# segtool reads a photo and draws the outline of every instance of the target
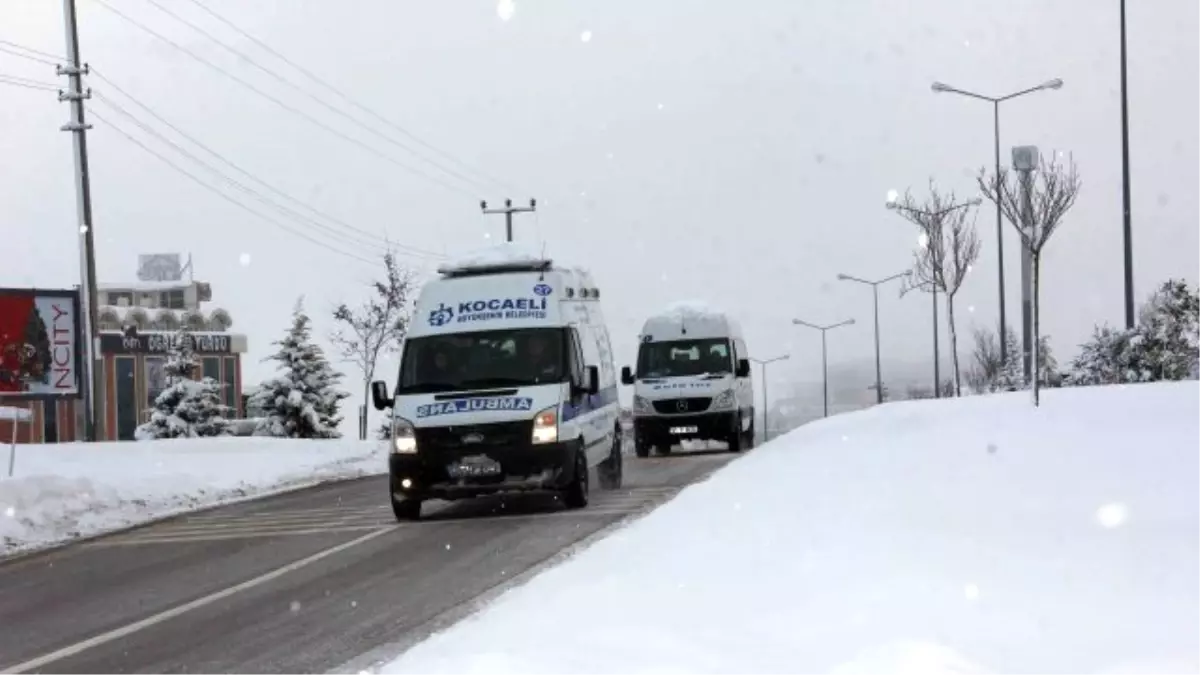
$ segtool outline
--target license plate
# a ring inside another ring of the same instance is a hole
[[[671,427],[669,431],[672,434],[678,435],[689,434],[693,434],[698,432],[698,427],[694,426],[684,426],[680,427]]]
[[[501,471],[500,463],[486,457],[465,458],[458,462],[450,464],[447,468],[449,475],[453,478],[483,477],[499,475]]]

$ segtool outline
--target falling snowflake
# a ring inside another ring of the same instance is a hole
[[[357,601],[352,600],[351,602],[350,600],[350,607],[352,608],[356,608],[357,606]]]
[[[80,234],[85,234],[89,231],[89,227],[86,225],[81,225],[79,229]]]
[[[920,248],[925,249],[929,244],[929,238],[926,233],[922,232],[917,239],[917,243]]]
[[[657,104],[657,109],[659,110],[663,110],[665,106],[664,105],[664,104],[660,102],[660,103]]]
[[[974,305],[969,305],[967,309],[969,313],[973,313],[977,310],[976,309]]]
[[[446,550],[451,550],[451,544],[446,544],[445,547]]]
[[[898,191],[894,189],[887,190],[887,203],[891,204],[895,203],[899,199],[899,195]]]
[[[242,253],[239,257],[239,264],[244,267],[249,266],[251,262],[251,255],[248,253]]]
[[[16,511],[14,506],[10,506],[5,509],[5,516],[9,518],[15,518]]]
[[[586,43],[590,42],[592,38],[592,31],[588,30],[585,30],[581,33],[580,38],[581,42]]]
[[[292,613],[298,613],[301,609],[301,603],[298,601],[291,601],[289,608]]]
[[[500,19],[506,22],[511,19],[515,12],[515,4],[513,0],[499,0],[497,7],[497,13]]]
[[[1096,513],[1096,517],[1099,523],[1104,527],[1110,529],[1116,528],[1124,524],[1128,518],[1128,509],[1123,503],[1111,503],[1100,507]]]
[[[978,585],[971,583],[967,583],[963,589],[964,597],[970,601],[974,601],[978,599],[980,595],[980,591]]]

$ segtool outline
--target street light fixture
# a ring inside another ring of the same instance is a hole
[[[824,409],[824,416],[828,418],[828,380],[827,357],[827,343],[826,336],[827,332],[833,329],[844,326],[853,325],[856,321],[852,318],[841,322],[825,326],[809,323],[799,319],[793,319],[793,324],[807,327],[821,331],[822,351],[823,387]]]
[[[1000,103],[1039,91],[1057,90],[1063,87],[1063,79],[1055,78],[1033,87],[998,97],[992,97],[961,89],[939,82],[934,82],[931,87],[933,93],[951,93],[989,102],[993,105],[994,121],[995,172],[998,179],[1000,173],[1001,161],[1000,149],[999,110]],[[1006,314],[1003,243],[1003,219],[1001,205],[997,199],[996,211],[998,276],[999,294],[999,327],[1001,338],[1000,343],[1001,359],[1006,359],[1007,349],[1003,337],[1006,333]]]
[[[783,354],[783,355],[764,360],[751,357],[751,361],[760,365],[762,374],[763,390],[763,399],[764,403],[763,412],[764,443],[769,440],[769,423],[768,419],[769,411],[768,384],[766,368],[769,364],[790,359],[790,354]]]
[[[875,281],[868,280],[845,274],[838,274],[837,279],[844,281],[848,281],[871,286],[873,294],[874,310],[874,323],[877,404],[884,403],[881,370],[880,341],[878,301],[878,286],[908,276],[909,272],[903,272]]]
[[[886,206],[889,210],[902,211],[923,215],[933,220],[958,209],[981,205],[982,201],[980,197],[933,212],[898,204],[894,198],[894,191],[889,191]],[[931,284],[933,336],[934,366],[934,396],[940,398],[941,392],[940,369],[940,356],[938,322],[937,286]],[[928,236],[924,231],[918,236],[918,245],[923,248],[929,245]]]

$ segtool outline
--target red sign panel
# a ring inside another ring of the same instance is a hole
[[[79,397],[83,378],[81,350],[82,331],[78,296],[76,291],[0,288],[0,397]]]

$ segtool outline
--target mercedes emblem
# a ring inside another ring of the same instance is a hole
[[[677,411],[682,412],[686,412],[688,409],[688,405],[687,401],[683,400],[679,400],[676,405]]]

